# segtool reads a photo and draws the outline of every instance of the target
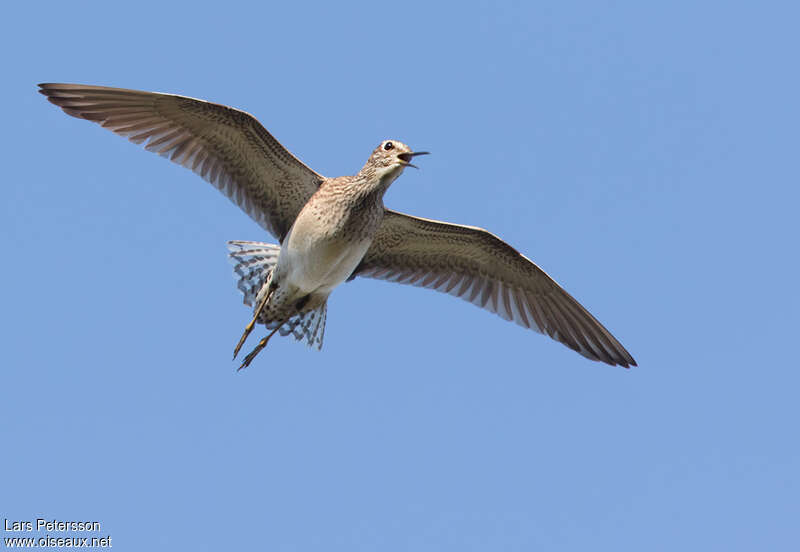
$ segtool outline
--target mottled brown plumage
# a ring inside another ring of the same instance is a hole
[[[637,363],[613,335],[541,269],[502,240],[483,229],[418,218],[383,208],[383,194],[418,152],[395,140],[381,142],[357,175],[325,179],[293,156],[251,115],[229,107],[180,96],[74,84],[40,84],[40,92],[71,116],[93,121],[197,173],[218,188],[280,242],[280,246],[258,242],[228,242],[244,299],[256,312],[235,352],[258,321],[272,330],[241,365],[247,366],[275,332],[307,340],[309,345],[322,346],[328,295],[342,282],[360,275],[424,287],[460,297],[525,327],[546,334],[590,359],[628,367]]]

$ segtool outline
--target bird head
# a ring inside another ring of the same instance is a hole
[[[428,154],[428,152],[414,152],[404,143],[394,140],[384,140],[372,153],[362,171],[377,176],[383,185],[388,187],[402,172],[408,166],[418,168],[410,162],[414,156]]]

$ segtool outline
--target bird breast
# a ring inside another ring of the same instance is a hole
[[[354,213],[351,208],[347,214],[337,212],[336,206],[328,205],[329,209],[321,209],[317,206],[307,205],[298,216],[282,246],[276,270],[279,284],[289,284],[306,293],[319,292],[329,292],[348,278],[359,264],[371,244],[375,232],[380,223],[380,216],[372,213]],[[356,219],[360,221],[358,225],[353,224]]]

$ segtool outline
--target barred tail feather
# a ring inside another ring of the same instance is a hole
[[[301,341],[305,339],[308,346],[320,350],[323,343],[327,311],[327,302],[316,309],[295,315],[283,324],[277,332],[282,336],[286,336],[291,334],[296,340]],[[275,329],[279,323],[278,321],[271,321],[266,324],[267,329]]]
[[[230,252],[229,259],[234,265],[234,271],[237,282],[237,288],[242,292],[244,304],[251,307],[255,307],[261,291],[268,280],[277,262],[280,246],[261,242],[245,241],[229,241],[227,245]],[[323,341],[327,310],[326,303],[316,309],[295,315],[283,324],[278,331],[281,336],[293,335],[297,341],[306,340],[308,346],[321,349]],[[275,329],[278,325],[279,321],[269,321],[266,325],[267,329]]]
[[[245,241],[229,241],[227,245],[230,252],[229,259],[234,265],[235,277],[238,277],[237,288],[243,293],[243,304],[254,307],[259,292],[265,284],[277,262],[280,246],[261,242]]]

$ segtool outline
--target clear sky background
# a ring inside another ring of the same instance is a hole
[[[15,519],[99,520],[117,550],[415,551],[648,550],[797,550],[800,545],[800,473],[798,337],[798,140],[800,136],[799,9],[794,2],[682,2],[369,3],[15,3],[2,17],[4,200],[0,201],[2,433],[0,516]],[[631,370],[590,362],[559,344],[444,294],[377,281],[354,281],[333,292],[322,353],[288,339],[274,339],[249,369],[237,374],[230,354],[250,315],[235,287],[224,244],[228,239],[274,240],[202,179],[94,125],[68,117],[36,92],[36,82],[88,83],[184,94],[234,106],[252,113],[287,147],[323,175],[355,174],[380,140],[391,137],[432,152],[398,180],[385,197],[386,206],[418,215],[485,227],[537,262],[616,334],[641,365]]]

